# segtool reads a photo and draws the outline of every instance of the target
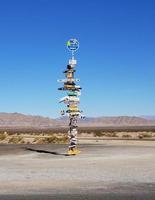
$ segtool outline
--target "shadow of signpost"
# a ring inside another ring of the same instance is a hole
[[[26,147],[25,149],[29,151],[31,151],[39,153],[45,153],[59,156],[70,156],[67,154],[61,153],[50,151],[37,149],[29,148]]]

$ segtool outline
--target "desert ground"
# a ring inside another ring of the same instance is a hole
[[[102,140],[94,144],[93,142],[90,143],[84,142],[79,145],[81,152],[81,154],[74,156],[66,156],[67,144],[44,144],[40,145],[34,144],[0,144],[0,200],[44,200],[58,199],[67,200],[91,200],[95,199],[114,200],[122,200],[126,199],[137,200],[151,200],[155,199],[155,141],[149,141],[109,140]]]
[[[78,130],[78,137],[80,141],[80,143],[93,143],[98,143],[99,141],[110,140],[151,140],[151,141],[155,140],[155,126],[122,126],[117,127],[79,127]],[[67,133],[68,131],[68,127],[46,128],[23,128],[19,127],[17,128],[13,128],[1,127],[0,130],[0,144],[44,144],[59,143],[63,144],[68,143],[68,137]]]

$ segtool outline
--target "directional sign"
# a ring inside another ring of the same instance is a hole
[[[59,79],[58,82],[63,83],[62,87],[58,88],[58,90],[65,91],[67,91],[67,95],[69,96],[66,96],[60,99],[59,103],[64,102],[62,103],[66,104],[67,109],[66,110],[62,110],[61,113],[62,116],[66,116],[66,114],[69,118],[69,128],[68,135],[70,143],[69,146],[68,155],[72,155],[79,154],[80,152],[77,148],[77,132],[78,134],[77,126],[78,128],[77,124],[78,118],[84,118],[84,116],[82,114],[83,110],[82,112],[78,107],[80,100],[79,96],[81,95],[81,90],[82,88],[78,85],[75,84],[81,80],[75,78],[75,74],[76,70],[73,68],[77,66],[77,61],[74,57],[75,51],[77,51],[79,47],[79,43],[77,39],[73,38],[69,40],[68,40],[66,45],[67,45],[68,50],[71,52],[71,59],[69,59],[69,65],[68,63],[66,70],[62,73],[64,73],[65,77],[64,79]]]
[[[69,82],[79,82],[80,80],[81,79],[76,79],[70,78],[72,79],[59,79],[56,81],[64,83]]]

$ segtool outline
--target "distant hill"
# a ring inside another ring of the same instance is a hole
[[[118,116],[114,117],[90,117],[86,118],[83,120],[79,120],[79,126],[84,127],[84,126],[87,127],[87,126],[90,127],[114,126],[114,127],[117,126],[154,126],[155,124],[155,120],[150,120],[139,117],[133,116]],[[61,123],[59,124],[67,125],[68,120],[66,119],[68,118],[64,117],[57,120]]]
[[[44,127],[53,127],[58,126],[58,122],[56,120],[45,117],[38,116],[26,115],[18,113],[0,113],[0,127],[32,127],[37,127],[35,128]]]
[[[30,128],[30,127],[35,128],[48,128],[66,126],[68,125],[68,118],[66,117],[58,119],[53,119],[46,117],[38,116],[26,115],[18,113],[0,113],[0,128],[7,127],[17,128],[21,127]],[[155,120],[146,119],[142,117],[128,116],[120,116],[116,117],[101,117],[91,118],[87,118],[83,120],[79,120],[79,126],[84,127],[93,127],[118,126],[150,126],[155,125]]]
[[[154,120],[150,120],[139,117],[133,116],[118,116],[114,117],[101,117],[93,118],[89,118],[83,121],[80,120],[80,124],[81,126],[85,126],[87,123],[87,126],[140,126],[155,125],[155,121]]]
[[[155,116],[139,116],[142,118],[155,121]]]

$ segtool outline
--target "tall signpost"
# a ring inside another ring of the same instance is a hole
[[[69,141],[69,145],[68,154],[71,155],[75,155],[80,153],[80,152],[77,148],[77,135],[78,131],[77,128],[78,128],[77,124],[78,118],[83,118],[81,113],[83,112],[79,110],[78,105],[80,103],[80,99],[79,97],[81,94],[81,89],[82,89],[79,85],[75,84],[80,81],[79,79],[75,78],[75,74],[76,70],[75,69],[77,62],[77,61],[74,56],[79,47],[79,42],[75,39],[71,39],[67,41],[67,47],[71,53],[72,56],[70,60],[69,58],[69,64],[67,65],[67,69],[63,72],[65,75],[65,79],[61,79],[57,81],[63,83],[63,87],[57,89],[59,90],[67,92],[67,96],[64,97],[60,99],[59,103],[64,102],[62,103],[66,104],[67,108],[68,109],[61,111],[61,115],[68,115],[69,119],[69,129],[68,133]]]

